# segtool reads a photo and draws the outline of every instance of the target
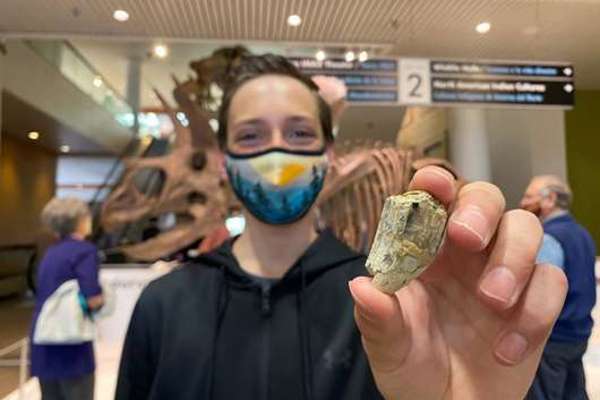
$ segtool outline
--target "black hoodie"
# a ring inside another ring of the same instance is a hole
[[[151,283],[143,292],[134,310],[123,349],[116,395],[116,400],[137,399],[205,399],[209,400],[260,399],[312,400],[329,399],[381,399],[374,382],[353,316],[353,303],[348,288],[348,281],[366,273],[364,266],[365,258],[355,253],[335,238],[331,231],[324,231],[281,280],[260,279],[249,275],[241,269],[231,251],[231,240],[217,250]]]

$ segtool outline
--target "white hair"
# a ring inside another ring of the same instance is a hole
[[[42,223],[48,227],[53,232],[61,237],[67,236],[73,233],[77,227],[79,220],[83,217],[90,215],[90,210],[85,202],[75,197],[59,198],[55,197],[46,204],[41,214]]]
[[[542,186],[540,190],[540,195],[547,196],[551,193],[556,193],[556,206],[562,209],[567,209],[569,208],[573,198],[572,192],[568,184],[561,179],[555,175],[542,175],[534,178],[536,180],[541,182]]]

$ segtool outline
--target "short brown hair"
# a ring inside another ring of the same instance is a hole
[[[280,75],[290,77],[299,81],[305,85],[315,96],[317,103],[320,123],[326,143],[332,143],[334,139],[332,125],[332,119],[330,107],[318,93],[319,88],[310,78],[303,74],[290,62],[285,57],[272,54],[265,54],[260,56],[252,55],[243,56],[238,66],[232,70],[225,86],[221,104],[218,115],[218,119],[219,125],[217,135],[219,144],[222,149],[226,147],[227,139],[227,122],[228,114],[233,96],[243,84],[251,80],[264,75]]]

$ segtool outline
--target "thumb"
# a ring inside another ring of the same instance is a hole
[[[350,291],[355,303],[355,319],[363,339],[363,344],[376,380],[384,375],[396,372],[402,367],[410,348],[410,331],[407,327],[397,296],[384,293],[375,288],[370,277],[358,277],[349,282]]]

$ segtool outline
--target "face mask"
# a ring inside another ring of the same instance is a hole
[[[532,202],[525,204],[522,205],[522,208],[530,212],[539,217],[541,213],[541,210],[540,201],[535,201],[537,202]]]
[[[275,149],[262,153],[244,156],[227,154],[225,158],[226,168],[231,186],[239,199],[256,218],[268,224],[286,224],[294,222],[302,218],[309,210],[316,200],[318,195],[322,188],[327,169],[327,158],[324,151],[310,152],[293,152],[281,149]]]

